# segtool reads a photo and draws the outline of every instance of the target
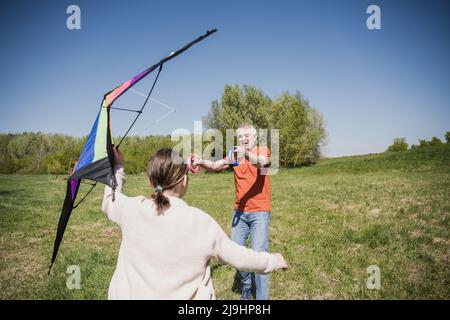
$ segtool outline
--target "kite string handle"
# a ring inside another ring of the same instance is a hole
[[[194,167],[193,162],[195,158],[195,155],[191,154],[188,158],[187,160],[187,164],[188,168],[191,173],[195,174],[199,173],[201,168],[200,167],[199,165],[195,165]]]
[[[230,165],[234,167],[234,166],[238,166],[239,164],[239,160],[240,162],[239,157],[238,159],[236,155],[236,159],[237,160],[233,161],[233,154],[236,148],[237,147],[232,147],[234,148],[229,149],[228,154],[228,160]]]

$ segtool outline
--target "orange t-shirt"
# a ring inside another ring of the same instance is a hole
[[[234,175],[236,194],[235,210],[246,212],[271,211],[270,200],[270,192],[269,169],[267,168],[262,169],[267,173],[262,175],[261,170],[258,168],[245,158],[241,158],[238,166],[232,167],[234,171]],[[255,147],[250,151],[254,154],[270,157],[270,149],[267,147]]]

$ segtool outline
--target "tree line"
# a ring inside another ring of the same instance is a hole
[[[79,157],[86,142],[87,137],[75,137],[59,134],[51,134],[26,132],[18,134],[0,134],[0,173],[47,174],[68,174],[72,171],[75,164]],[[127,137],[121,149],[126,159],[128,173],[139,173],[146,170],[146,165],[149,155],[164,147],[173,147],[175,143],[171,141],[170,136],[148,136],[144,137],[134,136]],[[114,140],[119,141],[120,137]]]
[[[386,151],[393,152],[400,151],[404,151],[408,150],[408,147],[412,150],[425,148],[430,146],[439,145],[443,144],[442,140],[437,137],[433,136],[430,140],[422,139],[418,139],[419,143],[415,145],[416,144],[413,144],[409,147],[409,144],[406,142],[406,138],[396,138],[394,139],[392,144],[388,147]],[[445,143],[449,144],[450,142],[450,131],[446,131],[445,138],[446,142]]]

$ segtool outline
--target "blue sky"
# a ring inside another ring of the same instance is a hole
[[[154,122],[169,110],[152,100],[130,134],[168,134],[178,127],[193,131],[194,121],[199,120],[209,111],[212,100],[219,99],[226,84],[253,84],[274,99],[284,91],[294,93],[299,90],[325,118],[328,138],[323,151],[327,157],[382,152],[397,137],[406,137],[409,143],[416,143],[419,138],[443,137],[450,128],[450,18],[450,4],[445,1],[153,1],[6,1],[0,3],[0,89],[0,132],[36,131],[67,134],[79,136],[88,134],[97,113],[103,94],[209,29],[218,28],[218,32],[166,65],[154,92],[154,98],[177,110],[159,122]],[[375,3],[381,7],[381,30],[368,30],[366,26],[366,7]],[[112,117],[113,135],[123,135],[134,114],[116,111]],[[76,3],[81,9],[81,30],[66,29],[67,7]],[[143,102],[142,97],[130,92],[115,107],[136,107]],[[150,76],[135,87],[139,92],[147,93],[152,81]]]

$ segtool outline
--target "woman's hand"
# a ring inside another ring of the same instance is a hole
[[[198,155],[194,154],[192,156],[192,166],[194,167],[198,166],[202,166],[204,164],[204,160],[199,157]]]
[[[113,149],[114,155],[114,162],[115,168],[125,167],[124,166],[124,157],[120,150],[118,148],[114,147]]]
[[[277,264],[280,269],[285,270],[288,268],[287,264],[282,254],[280,253],[274,253],[274,254],[277,259]]]

